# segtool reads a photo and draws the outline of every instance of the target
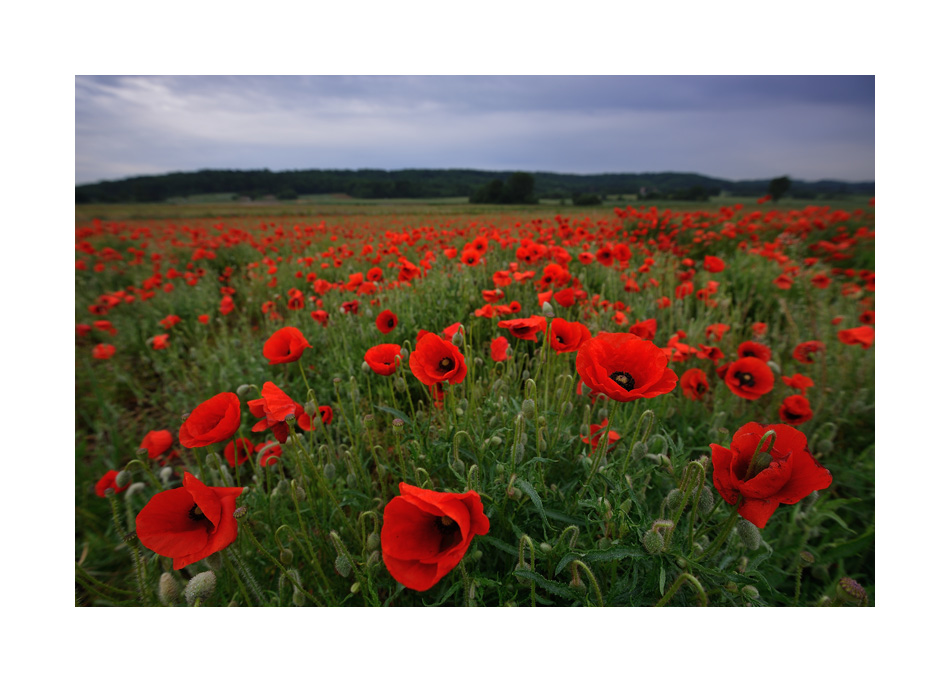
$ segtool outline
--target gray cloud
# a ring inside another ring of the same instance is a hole
[[[138,175],[207,168],[469,168],[587,173],[618,172],[689,171],[731,179],[761,178],[786,173],[800,179],[872,180],[874,176],[874,77],[606,77],[506,77],[152,76],[80,76],[76,78],[76,183]]]

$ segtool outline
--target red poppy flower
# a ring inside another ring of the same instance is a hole
[[[464,329],[462,326],[461,322],[457,322],[443,329],[442,336],[446,341],[452,342],[457,332],[464,335]],[[417,337],[417,342],[421,337],[421,336]]]
[[[473,249],[464,249],[461,256],[461,261],[468,266],[472,266],[477,265],[481,258],[481,254],[477,250]]]
[[[163,350],[169,348],[168,338],[169,340],[169,334],[160,334],[162,335],[157,335],[149,340],[151,345],[153,349],[158,350]]]
[[[209,315],[205,314],[203,314],[198,316],[198,322],[202,324],[208,324],[210,320],[210,319]]]
[[[463,355],[455,345],[445,340],[438,335],[430,332],[425,335],[417,342],[415,350],[411,353],[409,358],[410,368],[414,375],[424,384],[428,386],[444,381],[455,384],[461,383],[467,373],[467,369]]]
[[[144,449],[148,451],[148,459],[154,459],[158,458],[163,454],[171,447],[173,441],[173,437],[170,431],[167,430],[149,431],[143,439],[138,449]]]
[[[551,348],[555,349],[558,354],[577,351],[582,344],[591,338],[592,335],[589,329],[581,322],[569,322],[561,318],[554,318],[551,322],[551,328],[549,336]]]
[[[716,323],[708,326],[705,333],[706,340],[721,341],[723,334],[730,329],[730,325],[720,323]]]
[[[658,309],[663,309],[671,307],[671,301],[668,296],[664,296],[656,300],[656,304]]]
[[[332,423],[333,416],[333,412],[332,407],[328,406],[319,406],[318,410],[320,414],[322,423],[324,424],[328,424]]]
[[[216,395],[197,406],[190,414],[179,430],[179,441],[182,446],[189,448],[202,447],[225,441],[231,438],[240,426],[241,417],[240,400],[235,393],[225,392]]]
[[[756,400],[772,390],[774,386],[774,376],[768,365],[757,357],[745,357],[728,365],[723,378],[730,391],[743,398],[750,400]]]
[[[657,323],[655,319],[651,318],[643,321],[639,320],[629,327],[628,332],[636,335],[645,340],[653,341],[655,337],[657,328]]]
[[[224,452],[224,456],[228,463],[233,467],[239,466],[248,460],[249,454],[253,451],[254,447],[253,443],[249,440],[244,438],[238,438],[227,443]],[[238,444],[235,449],[235,442]]]
[[[378,330],[383,334],[387,334],[395,328],[398,322],[397,316],[388,309],[381,312],[377,317],[375,323]]]
[[[111,335],[115,335],[119,332],[114,327],[110,321],[106,320],[98,320],[93,322],[93,326],[97,331],[107,332]]]
[[[814,416],[808,400],[804,395],[795,394],[785,398],[782,403],[779,409],[779,416],[782,422],[793,425],[800,424],[809,421]]]
[[[759,528],[763,528],[780,503],[794,504],[814,491],[827,488],[833,482],[830,472],[816,462],[807,449],[807,438],[800,431],[784,424],[768,425],[748,423],[735,432],[730,449],[711,443],[714,485],[728,504],[736,504],[741,497],[738,513]],[[758,456],[753,456],[764,434],[771,429],[776,437],[767,439]]]
[[[769,347],[753,341],[745,341],[739,345],[737,352],[739,358],[750,357],[755,357],[767,363],[771,358],[771,351]]]
[[[717,273],[723,271],[725,268],[725,264],[723,260],[717,257],[709,255],[705,255],[703,266],[705,270],[711,273]]]
[[[381,376],[389,376],[396,372],[401,361],[401,346],[397,344],[380,344],[368,349],[364,355],[364,359],[372,371]]]
[[[231,313],[234,309],[234,303],[232,297],[228,295],[222,297],[222,299],[220,303],[219,310],[222,315],[227,315]]]
[[[797,360],[805,364],[812,364],[814,361],[813,355],[818,352],[823,352],[825,349],[825,343],[818,341],[806,341],[797,345],[793,351],[792,356]]]
[[[578,351],[576,362],[577,371],[583,383],[593,390],[602,393],[615,400],[625,402],[641,398],[650,398],[673,391],[677,382],[677,375],[667,367],[668,359],[665,353],[651,342],[627,333],[602,333],[582,344]]]
[[[792,377],[782,376],[783,382],[788,386],[794,389],[801,390],[803,396],[807,388],[814,386],[813,380],[800,374],[794,374]]]
[[[591,424],[590,429],[590,437],[581,436],[581,440],[585,443],[590,443],[592,452],[596,452],[602,434],[602,430],[606,428],[609,420],[606,418],[598,424]],[[608,451],[612,448],[613,444],[617,442],[620,438],[620,434],[613,430],[608,431]]]
[[[181,318],[177,315],[172,314],[165,317],[158,323],[167,330],[170,329],[181,321]]]
[[[860,345],[865,349],[870,348],[874,341],[874,328],[870,326],[863,326],[855,328],[838,330],[838,339],[843,343],[850,345]]]
[[[547,323],[547,319],[542,316],[534,315],[528,318],[520,318],[500,321],[497,325],[501,328],[506,329],[517,338],[538,342],[537,335],[539,332],[544,333]]]
[[[261,420],[252,427],[252,432],[262,432],[269,428],[280,443],[285,443],[289,434],[290,428],[286,421],[289,416],[293,416],[297,424],[303,429],[308,431],[312,429],[311,419],[300,404],[294,401],[285,393],[270,381],[264,383],[261,392],[262,398],[248,401],[248,406],[253,416]]]
[[[326,327],[328,322],[329,314],[324,310],[316,310],[311,312],[312,319],[320,324],[324,327]]]
[[[161,492],[153,496],[136,518],[136,535],[143,545],[160,555],[172,558],[174,571],[181,569],[229,546],[237,537],[237,522],[234,518],[237,497],[244,492],[244,488],[208,487],[187,471],[184,474],[183,487]]]
[[[684,395],[691,400],[699,400],[708,393],[709,389],[708,376],[700,369],[696,368],[692,368],[687,370],[680,375],[680,385]]]
[[[474,491],[463,493],[443,493],[422,489],[402,482],[398,485],[401,493],[386,505],[380,537],[383,562],[395,580],[410,589],[418,591],[428,590],[459,564],[475,535],[486,535],[489,530],[489,519],[485,516],[480,496]]]
[[[766,334],[768,326],[767,323],[761,322],[757,322],[752,324],[752,331],[755,336],[760,337],[764,336]]]
[[[127,489],[132,484],[128,484],[122,488],[118,488],[115,483],[115,479],[119,472],[115,470],[110,470],[102,476],[95,486],[96,495],[100,497],[105,497],[107,489],[113,489],[117,494]]]
[[[269,360],[270,365],[290,363],[299,360],[306,348],[313,348],[296,327],[283,327],[270,336],[264,344],[263,349],[263,356]]]
[[[820,289],[826,289],[830,285],[831,281],[829,277],[824,273],[820,273],[812,277],[811,280],[812,285]]]
[[[505,361],[508,357],[509,341],[504,337],[496,337],[491,343],[491,347],[490,352],[492,360],[496,362],[500,362]]]
[[[700,359],[708,359],[713,360],[714,364],[718,365],[719,361],[725,357],[724,353],[718,347],[699,344],[699,349],[697,352],[696,357]]]
[[[347,313],[354,314],[358,313],[360,303],[359,300],[352,300],[354,301],[345,302],[341,305],[340,310],[343,313]]]
[[[111,358],[115,354],[116,350],[113,345],[100,343],[93,348],[92,354],[95,359],[103,360]]]
[[[784,290],[790,290],[794,283],[794,280],[786,274],[780,274],[774,281],[773,279],[773,283],[777,287]]]
[[[569,307],[575,304],[577,299],[575,290],[571,288],[566,288],[558,291],[553,294],[554,301],[559,305],[563,307]]]
[[[282,446],[276,441],[267,441],[254,446],[255,453],[260,455],[259,463],[261,467],[273,465],[277,463],[282,455]]]

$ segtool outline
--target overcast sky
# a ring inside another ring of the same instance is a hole
[[[870,181],[875,177],[875,77],[871,76],[124,76],[76,76],[76,183],[198,169],[359,169],[454,168],[561,172],[565,173],[692,172],[729,180],[762,179],[784,174],[800,180]]]

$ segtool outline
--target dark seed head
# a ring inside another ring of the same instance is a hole
[[[633,378],[629,373],[621,371],[616,371],[610,375],[610,378],[616,382],[620,387],[628,391],[632,390],[635,386],[635,382]]]

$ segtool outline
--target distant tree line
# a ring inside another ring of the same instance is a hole
[[[608,195],[623,197],[632,204],[642,199],[665,198],[684,200],[702,200],[722,192],[742,196],[762,196],[768,193],[772,179],[736,182],[687,173],[596,174],[587,175],[466,170],[410,170],[390,171],[365,169],[361,170],[305,170],[274,172],[267,170],[203,170],[195,172],[181,172],[80,185],[75,188],[75,203],[150,203],[207,194],[222,194],[253,199],[268,197],[291,200],[304,195],[323,194],[343,194],[356,198],[372,199],[469,197],[473,203],[534,203],[542,199],[591,201],[590,196],[604,200]],[[830,181],[804,182],[795,180],[783,195],[804,198],[828,198],[851,194],[874,195],[874,183],[850,183]]]

